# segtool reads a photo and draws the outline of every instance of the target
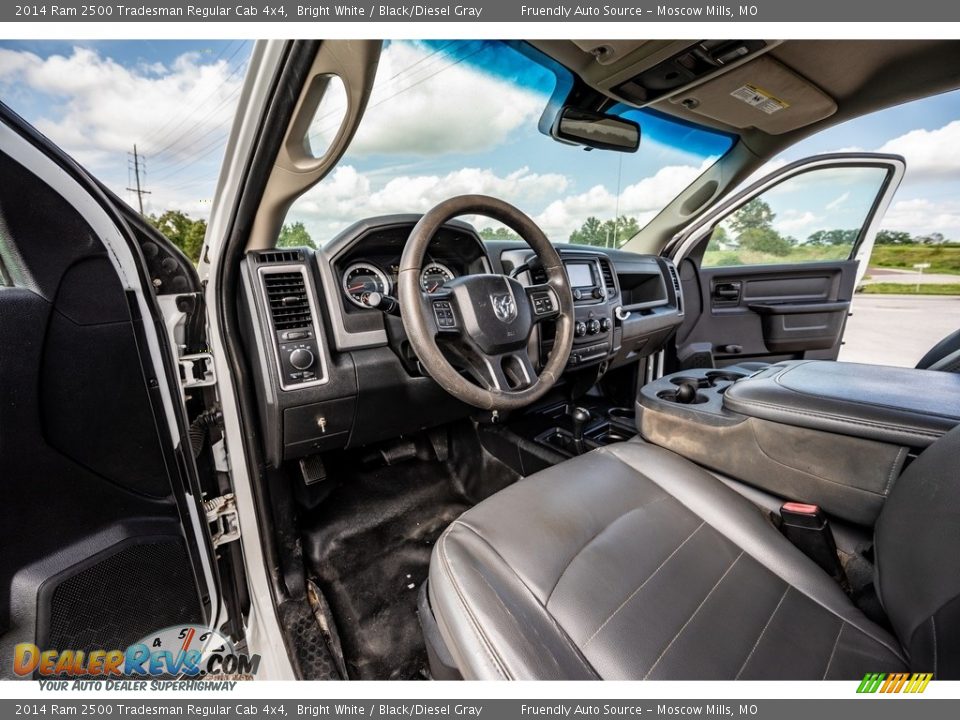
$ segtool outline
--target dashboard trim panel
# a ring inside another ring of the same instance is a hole
[[[271,332],[271,343],[281,391],[292,391],[326,384],[329,380],[325,346],[326,342],[315,297],[316,293],[305,264],[272,264],[257,268],[260,292],[263,299],[266,319]],[[316,358],[319,364],[320,373],[316,379],[293,383],[284,382],[285,371],[278,346],[277,330],[269,306],[264,275],[295,271],[303,276],[306,297],[311,311],[314,336],[317,346]]]

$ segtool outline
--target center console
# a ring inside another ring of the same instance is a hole
[[[637,402],[638,432],[647,440],[674,451],[698,463],[791,500],[814,502],[833,515],[865,525],[872,525],[899,474],[915,454],[960,423],[960,374],[827,361],[793,361],[778,363],[751,375],[723,370],[688,370],[666,376],[641,388]]]

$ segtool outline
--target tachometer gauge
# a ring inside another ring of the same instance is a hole
[[[455,275],[449,268],[442,264],[437,262],[431,262],[423,267],[420,278],[421,288],[428,293],[433,293],[440,289],[447,282],[454,279]]]
[[[366,263],[355,263],[347,268],[342,277],[342,286],[349,300],[359,307],[369,308],[364,299],[372,292],[376,292],[382,295],[388,295],[390,291],[390,283],[384,272],[372,264]]]

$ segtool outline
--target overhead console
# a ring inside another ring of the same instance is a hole
[[[794,361],[778,363],[751,375],[723,370],[685,370],[641,387],[637,403],[639,432],[645,439],[675,451],[696,462],[789,499],[815,503],[836,516],[865,525],[872,525],[898,476],[913,456],[960,423],[960,374],[827,361]]]

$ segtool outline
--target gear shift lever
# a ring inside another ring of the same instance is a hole
[[[585,449],[584,445],[583,436],[585,426],[591,419],[591,414],[587,409],[580,407],[574,407],[570,414],[573,426],[573,433],[572,431],[574,451],[578,455],[583,454]]]

